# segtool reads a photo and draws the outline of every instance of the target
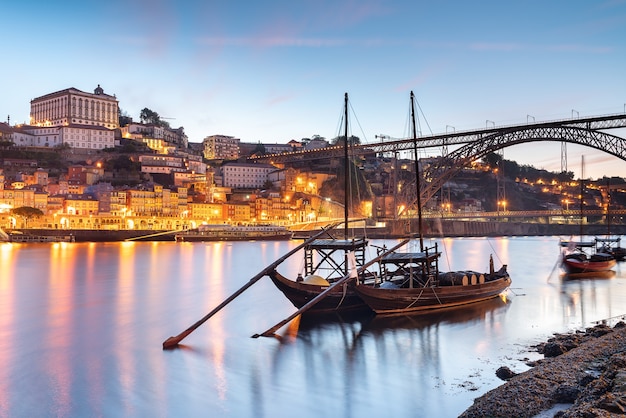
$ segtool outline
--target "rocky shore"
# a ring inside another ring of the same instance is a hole
[[[499,369],[496,375],[508,381],[501,386],[476,399],[472,405],[459,418],[512,417],[557,417],[561,418],[584,417],[622,417],[626,415],[626,323],[620,321],[612,328],[606,325],[599,325],[585,330],[567,334],[557,334],[546,342],[535,347],[539,353],[545,355],[543,359],[528,365],[533,368],[517,375],[506,368]]]

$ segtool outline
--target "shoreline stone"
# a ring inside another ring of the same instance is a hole
[[[475,399],[473,405],[460,415],[460,418],[508,417],[531,418],[559,404],[571,404],[569,408],[557,411],[553,417],[565,418],[582,417],[623,417],[626,413],[626,324],[620,321],[612,328],[606,325],[600,325],[573,333],[557,334],[546,342],[533,347],[545,358],[536,362],[533,368],[513,376],[500,386]]]

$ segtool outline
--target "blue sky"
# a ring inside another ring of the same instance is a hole
[[[421,131],[425,134],[481,128],[486,126],[621,113],[626,112],[626,0],[573,1],[407,1],[385,0],[247,1],[132,0],[118,1],[21,1],[3,5],[0,38],[4,61],[0,69],[0,121],[10,115],[12,123],[27,122],[32,98],[71,87],[91,92],[99,83],[107,93],[117,95],[121,109],[138,121],[140,109],[147,107],[168,118],[173,127],[183,126],[192,143],[212,134],[233,135],[246,142],[284,143],[318,134],[329,139],[338,135],[344,92],[349,94],[353,115],[351,132],[366,142],[377,142],[376,134],[397,138],[409,136],[409,92],[413,89],[421,109]],[[570,145],[568,149],[568,169],[580,175],[581,153],[585,154],[585,176],[617,175],[626,177],[626,163],[603,153]],[[553,171],[560,171],[560,144],[533,144],[505,148],[503,157]]]

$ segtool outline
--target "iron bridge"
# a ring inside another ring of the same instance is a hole
[[[493,127],[427,136],[421,136],[416,139],[410,138],[356,145],[351,147],[351,155],[395,153],[402,151],[412,151],[415,146],[419,149],[454,147],[455,148],[444,156],[429,159],[433,162],[422,168],[421,198],[423,204],[432,198],[443,185],[463,169],[470,166],[473,162],[504,148],[525,143],[544,141],[552,141],[576,144],[593,148],[605,152],[626,162],[626,139],[619,136],[610,134],[604,131],[626,127],[626,113],[621,113],[583,118],[577,118]],[[343,146],[333,146],[324,148],[250,157],[249,160],[285,164],[321,159],[341,158],[343,154]]]

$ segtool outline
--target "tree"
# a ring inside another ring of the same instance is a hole
[[[37,218],[42,216],[45,214],[41,210],[33,207],[24,206],[20,207],[10,210],[12,214],[21,217],[25,227],[27,225],[29,220],[33,218]]]
[[[259,142],[255,147],[252,153],[254,155],[264,155],[266,152],[265,145]]]
[[[152,124],[166,128],[170,128],[169,123],[165,121],[160,117],[158,113],[148,108],[143,108],[140,113],[140,119],[142,123],[148,124]]]
[[[487,154],[483,159],[484,163],[488,165],[491,169],[494,169],[500,167],[502,159],[502,156],[496,153],[491,153]]]
[[[345,136],[339,136],[337,137],[336,137],[331,141],[332,145],[338,146],[339,145],[343,145],[345,141]],[[356,145],[360,145],[360,138],[352,135],[349,138],[348,142],[349,146]]]
[[[132,123],[132,117],[126,112],[119,108],[118,112],[118,116],[119,124],[121,127],[126,126],[131,123]]]

